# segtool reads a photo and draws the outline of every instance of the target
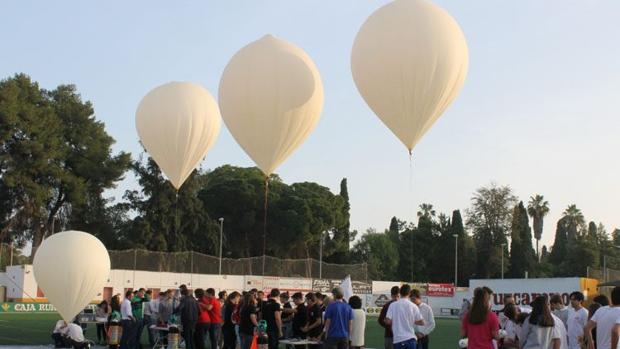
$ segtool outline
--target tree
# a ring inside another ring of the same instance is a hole
[[[406,222],[399,219],[395,216],[391,218],[389,228],[387,233],[390,238],[394,243],[394,244],[398,246],[400,237],[400,235],[406,228]]]
[[[466,285],[468,279],[473,276],[475,265],[475,251],[473,241],[470,236],[466,234],[459,210],[454,210],[450,219],[446,214],[440,213],[434,228],[437,231],[433,234],[430,244],[430,253],[423,254],[423,258],[427,260],[429,280],[433,282],[448,283],[454,282],[455,254],[455,243],[457,243],[458,253],[458,280],[461,285]]]
[[[2,235],[20,235],[21,240],[32,239],[34,252],[45,235],[69,227],[69,222],[79,222],[80,206],[91,200],[99,200],[104,190],[113,187],[122,177],[129,165],[129,154],[122,152],[113,156],[111,149],[114,139],[105,132],[104,124],[96,120],[91,102],[83,102],[74,85],[62,85],[51,91],[42,90],[24,74],[0,82],[0,135],[2,143],[0,191],[4,198],[0,208],[2,215]]]
[[[341,200],[341,203],[335,204],[341,206],[341,208],[338,213],[338,221],[336,222],[332,233],[333,237],[330,242],[333,246],[334,253],[332,255],[329,259],[330,262],[337,263],[345,263],[349,262],[349,258],[350,242],[352,241],[349,230],[350,230],[350,207],[347,183],[347,178],[342,178],[340,185],[340,193],[334,200]]]
[[[60,120],[54,112],[49,99],[42,89],[25,74],[19,74],[11,78],[0,81],[0,192],[0,214],[1,241],[17,241],[20,245],[31,239],[37,233],[41,235],[44,228],[45,215],[43,210],[53,193],[54,181],[61,169],[56,159],[62,157],[61,130]]]
[[[476,248],[474,240],[465,230],[461,214],[459,210],[454,210],[452,214],[450,230],[452,234],[458,236],[458,284],[462,286],[468,286],[468,280],[474,276],[476,271]]]
[[[71,229],[84,229],[83,221],[90,219],[88,211],[82,207],[94,201],[104,202],[102,195],[105,189],[113,188],[116,182],[122,179],[124,174],[130,165],[130,155],[124,152],[111,156],[111,147],[115,142],[113,138],[106,133],[104,124],[95,119],[92,105],[89,101],[83,102],[74,85],[61,85],[55,90],[49,92],[52,106],[62,125],[62,143],[64,147],[64,156],[59,161],[61,170],[58,174],[53,191],[53,196],[46,206],[47,210],[46,231],[53,233],[54,222],[60,210],[67,206],[71,207],[71,214],[67,216],[65,223],[71,222]],[[34,246],[38,246],[39,241],[36,235]]]
[[[551,251],[549,258],[550,263],[555,266],[559,266],[566,258],[567,254],[568,240],[567,225],[568,225],[566,217],[562,217],[564,218],[559,219],[556,225],[556,230],[554,242]],[[560,273],[557,273],[558,277]]]
[[[612,240],[614,245],[616,246],[620,246],[620,229],[616,228],[612,233]]]
[[[377,280],[381,279],[388,280],[398,279],[395,272],[398,264],[398,252],[396,246],[386,234],[382,233],[377,233],[374,229],[369,229],[354,246],[352,250],[353,259],[357,262],[366,262],[368,266],[369,279],[373,280]]]
[[[580,209],[577,208],[575,204],[570,204],[567,208],[563,213],[563,217],[566,218],[568,240],[571,241],[575,240],[579,232],[584,228],[585,224],[585,219]]]
[[[528,213],[525,208],[522,201],[517,205],[515,206],[512,217],[511,232],[510,262],[510,266],[508,270],[508,275],[511,277],[518,278],[523,277],[526,271],[530,273],[534,272],[533,265],[535,257],[531,242],[531,229],[529,225]]]
[[[431,221],[435,218],[436,214],[432,204],[424,203],[419,206],[419,210],[417,213],[417,217],[419,218],[423,218],[427,220]]]
[[[536,254],[540,262],[540,258],[539,249],[538,245],[543,233],[544,217],[548,214],[549,210],[549,204],[542,195],[538,194],[530,198],[528,205],[528,214],[533,218],[534,237],[536,240]]]
[[[272,175],[269,180],[269,199],[267,215],[267,254],[284,258],[319,258],[322,240],[324,260],[332,260],[333,256],[343,251],[343,245],[348,245],[355,232],[348,232],[347,192],[341,190],[342,195],[335,195],[327,188],[316,183],[309,182],[288,184],[283,183],[277,175]],[[215,169],[205,175],[205,185],[201,188],[199,196],[206,209],[212,216],[225,218],[224,250],[227,255],[236,258],[262,255],[264,210],[263,203],[264,177],[258,168],[243,168],[226,165]]]
[[[499,186],[495,184],[488,185],[490,186],[480,188],[475,192],[471,200],[472,205],[467,211],[467,226],[472,229],[477,253],[477,261],[476,276],[482,278],[489,278],[500,273],[500,263],[501,249],[497,247],[507,243],[507,233],[511,225],[512,217],[512,208],[516,203],[516,198],[509,186]],[[507,249],[503,248],[506,254]]]
[[[123,233],[123,238],[130,242],[132,246],[155,251],[166,251],[171,252],[192,250],[208,254],[215,254],[219,239],[219,231],[217,223],[208,215],[202,202],[198,197],[198,193],[202,185],[203,178],[197,171],[193,172],[178,191],[164,178],[159,168],[150,157],[144,162],[140,160],[133,162],[132,168],[142,188],[141,193],[136,190],[126,192],[125,197],[128,203],[125,209],[136,214],[134,218],[126,224],[126,229]]]

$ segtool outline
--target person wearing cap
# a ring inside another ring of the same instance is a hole
[[[324,331],[326,334],[326,338],[325,349],[347,349],[349,346],[350,335],[352,327],[353,313],[351,308],[348,304],[344,302],[344,294],[342,288],[336,286],[332,292],[334,299],[327,307],[325,313],[325,320]]]

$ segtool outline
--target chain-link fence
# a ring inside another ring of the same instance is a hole
[[[587,267],[587,277],[590,278],[599,280],[599,282],[603,282],[614,281],[620,280],[620,270],[618,270],[607,268],[595,269],[597,268]]]
[[[220,258],[190,251],[186,252],[161,252],[133,249],[134,250],[109,251],[112,269],[137,270],[163,272],[206,274],[218,274],[220,270]],[[368,280],[367,263],[357,264],[335,264],[320,262],[314,259],[282,259],[266,256],[264,261],[265,267],[264,275],[268,276],[340,279],[350,275],[353,280]],[[221,258],[221,274],[228,275],[263,275],[263,257],[240,258],[236,259],[226,258]]]

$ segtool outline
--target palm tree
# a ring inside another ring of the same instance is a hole
[[[566,218],[567,227],[568,233],[568,239],[571,240],[576,238],[578,230],[585,226],[585,218],[581,210],[577,208],[575,204],[570,204],[567,208],[563,213],[563,217]]]
[[[419,207],[420,210],[416,213],[419,218],[425,218],[430,220],[434,217],[436,216],[436,212],[433,208],[433,204],[422,203]]]
[[[548,201],[544,200],[544,196],[538,194],[535,196],[530,198],[528,205],[528,214],[533,218],[533,224],[534,236],[536,240],[536,250],[538,261],[540,261],[539,246],[539,242],[541,238],[543,230],[544,218],[549,212],[549,205]]]

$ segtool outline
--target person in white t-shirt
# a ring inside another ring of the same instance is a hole
[[[518,341],[519,329],[520,331],[519,325],[516,324],[516,320],[518,315],[518,307],[513,304],[507,304],[504,308],[502,314],[506,320],[500,327],[505,331],[505,335],[502,339],[503,344],[500,346],[503,348],[519,348]]]
[[[362,307],[362,301],[359,296],[353,295],[355,296],[350,297],[348,302],[352,309],[353,315],[350,337],[350,347],[354,349],[359,349],[364,348],[365,344],[365,335],[366,319],[366,315]]]
[[[561,343],[561,334],[557,329],[555,325],[555,318],[551,313],[547,297],[545,296],[537,296],[531,304],[533,310],[523,324],[522,333],[522,339],[519,344],[521,349],[560,349]]]
[[[410,298],[413,303],[418,307],[423,318],[425,324],[422,326],[416,326],[415,332],[417,339],[417,348],[422,349],[429,349],[429,334],[433,331],[435,327],[435,323],[433,311],[431,307],[427,304],[422,302],[421,297],[421,292],[417,289],[413,289],[410,294]]]
[[[127,290],[125,294],[125,298],[121,304],[121,312],[122,320],[121,320],[123,331],[121,337],[121,341],[120,348],[125,349],[134,348],[136,344],[136,321],[133,315],[131,304],[131,300],[133,296],[132,290]]]
[[[568,315],[569,310],[570,309],[565,306],[563,301],[561,295],[557,294],[553,294],[550,299],[550,303],[552,311],[553,314],[560,318],[566,328],[567,325]]]
[[[573,292],[570,296],[570,300],[572,308],[569,312],[567,322],[568,349],[580,349],[583,339],[584,329],[588,320],[588,311],[583,307],[584,295],[580,292]]]
[[[411,287],[407,284],[403,284],[400,289],[400,300],[391,303],[388,309],[385,320],[386,324],[390,325],[393,333],[393,349],[416,349],[417,339],[414,329],[416,325],[421,326],[425,325],[424,321],[419,309],[414,303],[410,301],[409,295],[411,291]]]
[[[612,331],[618,322],[620,324],[620,287],[616,286],[612,291],[611,296],[611,306],[605,306],[598,309],[589,321],[584,332],[584,336],[588,339],[588,349],[594,349],[594,342],[592,336],[592,330],[596,327],[596,349],[612,349]]]
[[[51,337],[54,341],[55,347],[58,348],[63,348],[69,346],[70,344],[65,335],[67,327],[67,323],[63,320],[58,320],[55,326]]]
[[[82,327],[74,323],[69,323],[64,332],[66,337],[71,341],[73,348],[78,349],[84,348],[87,344],[84,337]]]
[[[552,316],[554,320],[554,327],[557,332],[560,336],[560,345],[559,349],[568,349],[568,345],[566,327],[564,323],[561,319],[552,312]]]

